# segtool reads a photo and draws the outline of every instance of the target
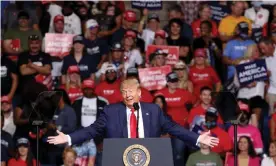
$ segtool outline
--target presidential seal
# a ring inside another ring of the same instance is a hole
[[[129,146],[124,152],[123,157],[123,161],[125,166],[148,166],[150,161],[150,156],[149,152],[147,148],[143,146],[138,144],[136,144]]]

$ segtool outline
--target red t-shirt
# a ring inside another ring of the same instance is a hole
[[[205,118],[205,116],[206,110],[200,105],[197,106],[190,110],[190,111],[187,122],[189,125],[193,122],[193,120],[196,116],[200,116],[204,118]],[[220,124],[223,124],[223,121],[220,115],[219,114],[217,122]]]
[[[192,25],[193,34],[194,38],[197,38],[201,36],[200,26],[201,22],[201,21],[202,20],[198,19],[194,21],[193,20],[191,27]],[[213,37],[217,37],[218,35],[218,30],[216,22],[212,20],[208,20],[211,22],[212,26],[212,32],[211,32]]]
[[[66,90],[64,85],[63,85],[59,88],[65,89],[68,95],[71,102],[71,103],[75,103],[73,102],[80,97],[81,97],[83,96],[82,89],[78,87],[71,87],[67,90]]]
[[[153,97],[150,92],[146,89],[141,87],[141,97],[140,101],[142,102],[146,102],[151,103],[153,102]]]
[[[26,161],[25,161],[20,158],[17,160],[14,158],[10,159],[8,162],[8,166],[27,166],[27,165]],[[35,166],[36,165],[36,161],[34,158],[33,160],[33,165]]]
[[[194,89],[194,93],[196,97],[199,97],[200,93],[200,89],[205,86],[209,86],[212,90],[214,85],[215,84],[221,81],[220,80],[215,70],[210,66],[208,66],[202,69],[200,69],[194,66],[193,65],[190,69],[189,74],[189,78],[193,84]]]
[[[120,92],[120,81],[118,80],[111,84],[110,84],[105,81],[98,84],[95,89],[95,93],[99,96],[103,97],[108,100],[109,104],[117,103],[123,101],[122,96]]]
[[[195,97],[188,91],[181,89],[177,89],[174,93],[170,93],[167,87],[156,92],[156,94],[161,94],[164,96],[167,103],[167,109],[168,113],[172,118],[175,122],[183,126],[187,125],[186,124],[186,120],[188,116],[188,112],[186,108],[186,104],[189,103],[195,104]]]
[[[213,150],[211,151],[218,153],[226,152],[231,150],[233,147],[233,143],[231,137],[230,138],[229,134],[219,127],[216,127],[210,130],[211,131],[211,135],[217,137],[219,140],[219,144],[211,149]]]

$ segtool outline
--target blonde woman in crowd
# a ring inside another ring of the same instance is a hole
[[[193,86],[192,82],[188,79],[188,69],[186,65],[183,61],[180,61],[176,63],[173,69],[176,73],[178,75],[179,81],[179,88],[182,89],[188,90],[189,92],[193,93]]]
[[[65,148],[63,152],[63,156],[61,157],[63,157],[63,161],[64,165],[62,166],[76,166],[75,163],[76,157],[77,159],[77,153],[70,147],[66,147],[68,148]]]

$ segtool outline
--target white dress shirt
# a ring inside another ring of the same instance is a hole
[[[141,110],[141,106],[139,102],[139,108],[140,106],[139,113],[139,121],[138,132],[139,134],[138,133],[139,138],[144,138],[144,132],[143,119]],[[128,137],[129,139],[131,137],[130,126],[131,109],[127,107],[126,109],[127,117],[127,123],[128,133]],[[134,112],[134,113],[137,119],[137,111]]]
[[[261,166],[275,166],[273,159],[269,157],[267,157],[263,159],[261,163]]]

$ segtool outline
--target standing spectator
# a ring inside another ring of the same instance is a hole
[[[97,85],[95,89],[95,93],[99,96],[103,97],[108,100],[109,103],[112,104],[119,102],[123,101],[122,100],[120,93],[120,81],[117,76],[117,70],[115,66],[115,65],[110,64],[106,69],[105,74],[105,79]],[[115,96],[117,97],[114,97]]]
[[[270,137],[272,141],[276,141],[276,103],[275,101],[274,108],[274,112],[271,116],[270,123]]]
[[[152,67],[162,67],[162,66],[166,65],[166,58],[168,54],[161,50],[157,49],[156,51],[149,55],[149,60],[151,68]]]
[[[62,87],[67,93],[72,104],[76,99],[78,99],[80,97],[84,96],[83,95],[81,88],[81,80],[79,72],[80,72],[78,66],[74,65],[75,66],[69,66],[66,77],[66,83]]]
[[[75,164],[76,159],[77,157],[77,153],[70,147],[68,147],[64,149],[62,156],[63,160],[63,164],[65,164],[62,166],[74,166]]]
[[[200,91],[200,103],[199,105],[195,107],[190,110],[189,115],[187,121],[191,128],[191,125],[192,127],[194,120],[198,117],[202,117],[205,121],[205,115],[208,110],[211,111],[215,109],[216,110],[215,108],[211,107],[212,97],[211,95],[212,91],[210,88],[205,86],[206,87],[202,87]],[[223,123],[223,121],[220,115],[218,115],[217,122],[217,123],[222,125]]]
[[[223,166],[223,165],[222,161],[220,157],[217,153],[211,152],[211,148],[209,146],[202,144],[200,144],[200,150],[190,155],[186,164],[186,166],[191,166],[204,165],[208,165]]]
[[[151,103],[153,101],[153,97],[150,92],[146,89],[142,87],[140,87],[141,91],[141,96],[140,101],[143,102],[147,102]],[[130,68],[128,68],[126,75],[126,79],[129,79],[134,78],[138,80],[140,82],[138,69],[134,67]]]
[[[24,11],[20,11],[17,16],[18,24],[18,28],[16,29],[8,29],[4,34],[4,38],[3,36],[4,41],[3,45],[5,52],[9,55],[14,55],[18,56],[21,52],[26,51],[29,49],[28,40],[29,36],[34,35],[40,36],[38,37],[41,38],[41,34],[40,31],[32,29],[29,25],[30,17],[28,13]],[[19,44],[19,49],[16,48],[19,42],[20,46]],[[18,42],[13,42],[16,40],[21,40]]]
[[[167,112],[167,103],[164,96],[162,95],[158,95],[154,97],[153,102],[154,103],[158,105],[161,109],[162,111]]]
[[[17,70],[15,65],[6,55],[2,55],[0,56],[1,64],[1,96],[7,95],[10,99],[13,99],[14,96],[18,85],[18,81]]]
[[[166,32],[163,30],[159,30],[155,32],[153,44],[156,45],[167,45],[166,40]]]
[[[3,128],[5,121],[3,113],[1,111],[1,166],[6,166],[8,161],[11,156],[12,152],[14,151],[13,146],[14,146],[12,137],[9,133],[4,130],[3,129]]]
[[[103,110],[105,106],[109,104],[107,100],[95,94],[95,82],[92,80],[84,80],[82,85],[84,97],[83,98],[76,100],[74,104],[73,103],[73,107],[76,113],[77,119],[77,127],[80,128],[86,127],[94,123],[95,121]],[[101,162],[102,150],[102,138],[95,138],[93,142],[93,140],[91,140],[75,147],[73,148],[77,151],[78,155],[82,154],[82,157],[87,157],[88,161],[90,161],[90,158],[94,158],[91,162],[94,162],[95,159],[95,153],[96,153],[95,144],[95,142],[98,148],[97,158],[97,162]],[[81,152],[83,149],[86,153]]]
[[[69,67],[70,66],[77,65],[80,71],[81,80],[87,79],[89,78],[94,79],[96,70],[96,65],[94,59],[93,61],[93,57],[86,54],[83,38],[82,36],[75,36],[73,39],[73,48],[70,55],[66,56],[64,59],[62,68],[61,73],[62,71],[62,84],[66,84],[65,75]]]
[[[12,136],[13,136],[16,129],[16,127],[13,121],[13,110],[11,102],[11,99],[7,96],[2,96],[1,99],[1,113],[3,113],[4,117],[4,127],[3,125],[2,129],[7,132]]]
[[[135,32],[131,30],[127,30],[124,36],[124,38],[122,42],[123,43],[124,51],[124,61],[125,59],[124,65],[125,73],[127,69],[131,67],[141,67],[142,63],[143,63],[143,59],[141,55],[141,52],[136,47],[137,36]]]
[[[272,114],[273,112],[273,108],[274,104],[276,101],[276,67],[275,69],[276,61],[276,48],[273,44],[272,40],[268,38],[264,38],[258,43],[261,52],[266,58],[265,57],[268,72],[269,76],[269,85],[266,98],[268,103],[270,107],[270,109],[269,113]]]
[[[175,5],[171,7],[168,12],[168,17],[169,21],[173,19],[180,19],[182,22],[181,28],[182,26],[181,32],[181,36],[182,36],[188,39],[189,41],[189,43],[191,43],[193,39],[193,32],[191,27],[185,20],[184,18],[183,20],[183,13],[181,7],[182,6],[176,5]],[[165,25],[163,29],[168,33],[170,34],[170,27],[167,23],[167,25]]]
[[[84,43],[86,50],[87,54],[92,57],[97,69],[100,69],[102,65],[106,59],[108,52],[108,44],[106,40],[99,38],[98,37],[99,26],[97,21],[93,19],[88,19],[90,20],[87,20],[85,25],[86,27],[85,34]]]
[[[228,67],[227,80],[231,80],[234,78],[235,70],[235,66],[239,64],[242,59],[243,61],[245,51],[246,51],[248,46],[253,44],[255,43],[253,40],[249,39],[249,24],[245,22],[241,22],[237,24],[237,26],[235,32],[236,37],[228,42],[227,43],[223,53],[223,60],[224,64],[228,65]]]
[[[199,11],[199,15],[200,17],[194,21],[192,23],[193,34],[194,38],[200,37],[201,36],[201,32],[200,27],[202,21],[207,21],[211,22],[212,26],[211,30],[212,34],[211,32],[212,37],[217,37],[218,35],[218,30],[216,22],[211,19],[211,9],[208,4],[202,4],[201,6],[200,4]]]
[[[62,13],[64,16],[64,32],[68,34],[71,34],[78,35],[82,34],[81,23],[81,21],[79,17],[75,14],[73,10],[74,4],[71,2],[68,1],[64,2],[64,5],[62,9]]]
[[[51,68],[51,62],[50,55],[41,51],[41,39],[39,36],[35,35],[30,35],[28,41],[29,39],[29,51],[24,52],[19,56],[18,63],[20,73],[22,76],[21,84],[22,88],[30,88],[28,82],[33,81],[40,83],[44,85],[49,89],[53,88],[52,87]]]
[[[276,164],[276,159],[275,161],[276,157],[276,142],[274,141],[272,142],[270,142],[269,149],[269,157],[267,157],[263,158],[262,163],[261,161],[261,166],[275,166]]]
[[[230,12],[229,1],[225,1],[222,0],[218,1],[210,1],[206,3],[210,6],[211,12],[211,19],[215,21],[217,24],[218,25],[223,18],[227,16]]]
[[[243,16],[242,15],[244,11],[245,7],[245,6],[244,2],[238,1],[233,1],[231,7],[231,15],[229,15],[222,19],[219,25],[219,29],[218,29],[220,37],[220,39],[224,42],[226,42],[230,40],[235,34],[235,30],[237,26],[240,22],[246,22],[251,33],[251,26],[252,28],[250,20]]]
[[[244,166],[260,166],[260,158],[259,158],[254,150],[254,147],[252,142],[250,138],[251,137],[246,136],[242,136],[239,138],[238,145],[237,153],[238,155],[238,164]],[[234,157],[232,154],[228,160],[227,165],[230,166],[234,166]]]
[[[182,89],[188,90],[191,93],[193,93],[193,85],[191,81],[189,80],[188,75],[188,68],[184,62],[182,61],[177,62],[174,66],[173,71],[178,75],[179,81],[179,88]]]
[[[21,166],[32,165],[36,165],[36,161],[31,151],[30,146],[29,140],[26,138],[19,138],[18,140],[17,138],[16,145],[17,149],[16,152],[15,157],[9,160],[8,165],[9,166]]]
[[[199,97],[201,87],[207,86],[210,88],[215,90],[215,92],[219,92],[221,89],[221,81],[220,81],[216,72],[212,67],[208,65],[207,58],[206,50],[202,48],[198,48],[200,49],[196,49],[194,53],[194,64],[190,69],[189,74],[189,78],[193,84],[194,90],[194,95],[197,97]]]
[[[136,13],[134,11],[128,10],[123,13],[123,17],[122,26],[116,31],[112,34],[111,40],[111,44],[115,43],[116,42],[121,42],[124,37],[125,34],[127,30],[132,29],[135,21],[136,21]]]
[[[192,22],[196,19],[197,19],[198,16],[199,6],[201,2],[199,1],[181,1],[179,2],[182,9],[183,13],[184,16],[182,16],[187,23],[191,25]]]

